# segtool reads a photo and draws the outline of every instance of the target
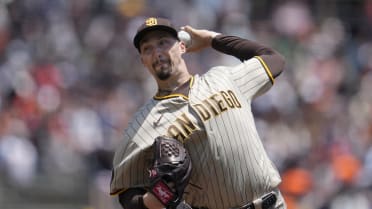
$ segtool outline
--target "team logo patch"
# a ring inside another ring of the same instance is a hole
[[[154,187],[153,187],[152,191],[160,200],[163,204],[166,204],[174,198],[173,193],[170,191],[168,186],[163,183],[162,181],[158,181]]]
[[[145,19],[147,20],[145,22],[146,26],[152,26],[157,25],[157,19],[152,17],[152,18]]]

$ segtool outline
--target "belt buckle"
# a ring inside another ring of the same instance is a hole
[[[271,207],[275,205],[277,199],[276,194],[275,192],[270,192],[259,198],[258,198],[251,202],[242,206],[234,208],[229,208],[232,209],[268,209],[273,208]]]
[[[258,198],[262,200],[261,203],[261,208],[264,209],[268,209],[275,205],[276,201],[277,201],[277,197],[275,193],[273,192],[271,192],[265,195],[261,198]]]
[[[231,209],[256,209],[254,204],[252,203],[254,202],[249,202],[251,203],[248,203],[242,206],[233,208],[228,208]]]
[[[253,207],[251,208],[258,209],[268,209],[273,208],[271,207],[275,205],[277,199],[276,194],[273,192],[269,192],[271,193],[266,194],[263,196],[259,198],[258,198],[251,203],[253,203]]]

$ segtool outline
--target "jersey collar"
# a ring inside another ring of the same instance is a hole
[[[190,99],[189,98],[189,97],[183,94],[177,93],[173,93],[175,94],[171,94],[164,96],[156,96],[158,95],[153,96],[153,99],[157,100],[161,100],[177,97],[181,97],[186,100]],[[193,75],[190,79],[189,86],[189,90],[191,89],[194,83],[194,77]]]

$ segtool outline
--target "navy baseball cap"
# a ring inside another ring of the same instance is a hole
[[[133,41],[134,44],[137,49],[140,50],[140,42],[147,32],[149,32],[155,30],[161,30],[169,32],[172,35],[178,40],[177,31],[172,24],[169,19],[154,17],[149,17],[151,18],[147,18],[144,22],[138,29]]]

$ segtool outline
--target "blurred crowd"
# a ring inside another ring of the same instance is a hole
[[[271,158],[279,169],[283,178],[281,188],[290,209],[335,209],[352,208],[367,209],[372,208],[372,7],[372,0],[302,0],[298,1],[278,0],[273,1],[219,0],[6,0],[0,0],[0,182],[9,189],[22,190],[35,187],[36,178],[54,176],[62,178],[74,178],[78,176],[88,181],[90,190],[88,199],[81,200],[89,208],[116,208],[108,194],[112,156],[127,124],[133,114],[156,90],[155,84],[147,70],[142,66],[132,42],[136,28],[147,16],[160,16],[170,18],[176,26],[190,25],[255,40],[273,47],[286,57],[286,68],[270,91],[256,100],[253,105],[258,129]],[[238,59],[217,53],[210,48],[200,53],[184,55],[193,73],[202,73],[212,66],[238,64]]]

